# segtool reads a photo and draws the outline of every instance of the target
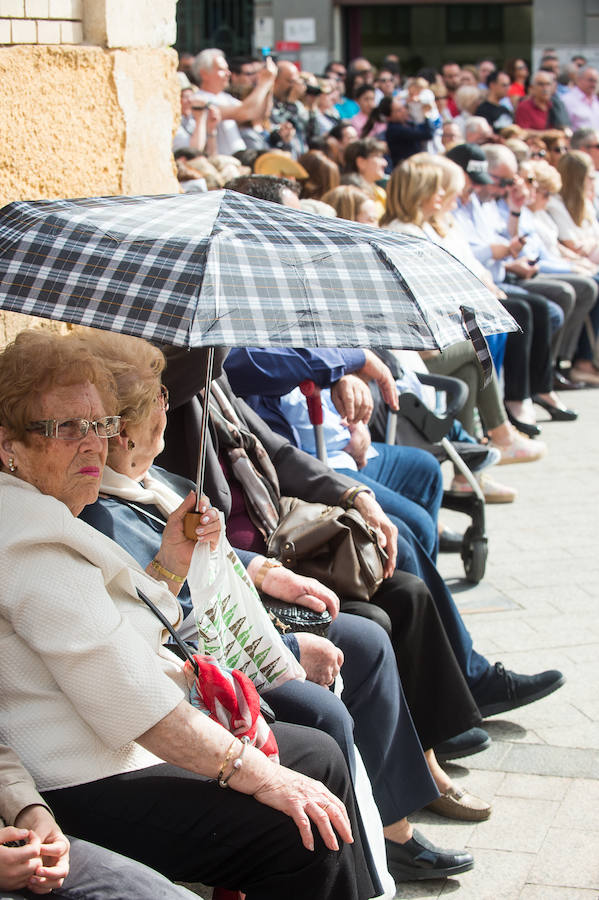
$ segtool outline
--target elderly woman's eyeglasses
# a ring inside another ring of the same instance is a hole
[[[158,403],[162,406],[165,411],[168,411],[169,407],[169,392],[167,388],[161,383],[159,393],[156,398]]]
[[[93,421],[82,418],[74,418],[61,421],[54,419],[41,420],[28,424],[26,431],[38,433],[45,437],[66,440],[81,440],[86,437],[91,426],[98,438],[110,438],[119,434],[121,427],[121,416],[109,416]]]

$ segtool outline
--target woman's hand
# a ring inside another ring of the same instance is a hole
[[[379,546],[385,550],[388,558],[384,566],[384,577],[388,578],[394,573],[397,555],[397,540],[398,532],[397,528],[386,515],[377,501],[367,492],[361,492],[355,497],[353,505],[372,529],[376,532]]]
[[[344,660],[343,652],[327,639],[318,635],[303,632],[295,634],[300,650],[300,663],[306,672],[307,679],[326,688],[332,684],[339,673]]]
[[[194,511],[195,501],[195,493],[191,491],[177,509],[169,516],[164,530],[160,547],[155,558],[160,565],[177,576],[186,577],[189,569],[194,548],[196,542],[186,539],[184,531],[184,522],[186,514]],[[201,496],[199,509],[202,514],[200,524],[196,529],[198,541],[210,544],[211,549],[215,549],[220,535],[221,523],[218,511],[210,506],[210,500],[205,496]],[[160,578],[149,566],[147,571],[155,577]],[[169,582],[169,588],[173,591],[175,583]],[[180,589],[180,584],[176,587]]]
[[[25,808],[16,819],[17,828],[0,829],[0,841],[27,839],[27,844],[22,847],[12,848],[0,847],[0,887],[14,889],[24,887],[36,894],[46,894],[61,886],[69,870],[69,842],[46,807],[36,805]],[[6,884],[7,864],[13,878],[17,878],[18,883]]]
[[[338,615],[340,603],[336,594],[315,579],[299,575],[284,567],[280,566],[269,569],[262,582],[262,591],[277,599],[290,603],[294,603],[317,612],[328,610],[333,619]],[[256,556],[250,563],[248,567],[248,573],[253,582],[256,575],[264,561],[264,556]]]
[[[292,818],[299,830],[303,845],[309,850],[314,850],[314,842],[310,820],[315,824],[326,846],[332,850],[339,850],[339,845],[332,824],[344,842],[352,844],[353,840],[348,814],[343,803],[320,782],[282,766],[278,766],[272,770],[272,775],[252,794],[258,801],[270,807],[281,811]]]

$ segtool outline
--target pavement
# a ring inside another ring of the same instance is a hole
[[[455,823],[426,812],[409,817],[429,838],[443,847],[468,847],[475,855],[475,868],[457,879],[400,885],[396,898],[447,898],[468,900],[599,900],[599,390],[564,393],[561,398],[580,413],[575,423],[552,423],[540,408],[537,417],[550,453],[537,463],[495,467],[491,476],[519,490],[514,504],[487,506],[488,562],[484,579],[476,586],[467,585],[459,556],[441,555],[439,567],[452,590],[479,651],[518,672],[530,673],[556,667],[566,675],[566,684],[553,695],[527,707],[485,721],[493,743],[487,751],[446,767],[454,779],[494,805],[491,819],[480,824]],[[447,525],[463,529],[467,521],[462,515],[441,511]]]

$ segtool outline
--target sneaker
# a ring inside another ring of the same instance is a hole
[[[547,454],[547,448],[546,444],[538,440],[532,441],[523,434],[516,432],[512,441],[507,445],[501,445],[491,442],[491,446],[499,450],[501,455],[498,465],[503,465],[517,463],[522,463],[535,461],[543,457]]]
[[[475,476],[481,488],[486,503],[492,504],[507,503],[513,502],[517,496],[517,491],[513,488],[502,484],[493,480],[485,474]],[[450,487],[450,491],[461,494],[473,494],[473,489],[469,483],[460,479],[454,478]]]
[[[485,718],[524,706],[549,695],[563,685],[565,681],[563,674],[557,670],[550,670],[533,675],[522,675],[505,669],[501,662],[496,662],[482,681],[480,685],[475,687],[472,692],[482,717]]]

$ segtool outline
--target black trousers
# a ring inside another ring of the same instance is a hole
[[[508,285],[500,285],[508,295],[502,302],[521,328],[521,333],[512,332],[508,333],[504,361],[505,399],[509,401],[521,401],[537,393],[546,393],[552,390],[552,334],[550,316],[546,298],[527,290],[523,297],[521,287],[515,291]]]
[[[480,713],[461,670],[430,592],[424,582],[417,576],[397,570],[390,579],[386,579],[369,603],[360,604],[355,601],[349,604],[342,603],[342,611],[364,614],[384,625],[390,622],[392,643],[403,688],[414,723],[423,748],[428,749],[481,723]]]
[[[314,827],[315,851],[304,849],[296,826],[289,817],[231,789],[223,790],[215,783],[168,763],[68,788],[43,793],[65,831],[114,850],[153,867],[172,880],[206,883],[244,891],[248,900],[280,900],[285,897],[300,900],[366,900],[374,894],[357,828],[353,796],[346,765],[339,749],[331,737],[301,726],[274,724],[282,763],[322,781],[347,805],[355,843],[342,845],[338,852],[327,850]]]

